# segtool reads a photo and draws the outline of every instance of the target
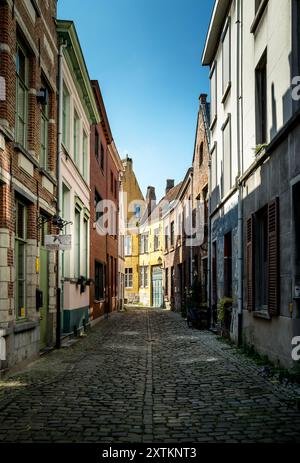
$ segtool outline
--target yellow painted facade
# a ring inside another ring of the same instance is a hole
[[[142,235],[148,235],[148,252],[144,253],[140,251],[139,258],[139,265],[140,269],[143,267],[147,269],[147,285],[143,287],[143,278],[139,277],[140,282],[139,295],[139,300],[142,305],[147,306],[151,306],[155,305],[153,294],[153,284],[152,277],[154,269],[162,268],[163,258],[163,228],[161,220],[157,219],[152,221],[148,224],[140,227],[140,241]],[[155,238],[155,233],[159,234],[157,240]],[[163,287],[162,290],[162,304],[163,302]]]
[[[125,299],[129,303],[139,303],[139,244],[138,229],[139,223],[145,208],[144,202],[144,198],[134,173],[132,159],[127,157],[123,162],[124,169],[123,178],[123,188],[125,196],[124,200],[125,208],[125,224],[126,228],[125,235]]]

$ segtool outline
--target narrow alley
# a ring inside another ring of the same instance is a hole
[[[260,368],[209,332],[189,329],[183,319],[173,312],[158,310],[139,309],[113,314],[92,330],[89,335],[68,348],[54,351],[28,366],[22,373],[12,374],[0,382],[0,442],[169,442],[300,442],[300,415],[296,405],[297,389],[284,387],[263,377]]]

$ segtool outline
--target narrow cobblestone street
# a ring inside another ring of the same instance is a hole
[[[115,314],[95,327],[88,336],[69,348],[56,351],[36,361],[21,373],[15,374],[0,382],[0,442],[9,442],[179,442],[275,442],[300,441],[300,414],[296,407],[292,392],[288,392],[282,385],[273,383],[261,376],[259,369],[254,363],[238,354],[234,348],[220,342],[210,333],[188,329],[181,317],[171,312],[154,310],[140,310]]]

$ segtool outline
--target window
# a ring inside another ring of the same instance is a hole
[[[232,186],[232,180],[231,157],[231,121],[229,116],[226,122],[223,127],[223,193],[222,191],[224,197],[230,190]]]
[[[95,125],[95,156],[98,161],[99,158],[99,135],[97,127]],[[101,145],[102,147],[102,144]]]
[[[211,71],[210,77],[211,97],[211,116],[212,126],[217,116],[217,70],[216,63],[214,63],[214,64]]]
[[[256,277],[255,286],[256,290],[255,293],[255,297],[256,309],[261,310],[267,310],[268,300],[268,294],[267,296],[268,286],[268,211],[267,206],[259,211],[256,215],[255,220],[255,234],[256,238],[255,255],[256,269],[255,273]]]
[[[169,228],[167,225],[165,228],[165,250],[168,250],[169,242]]]
[[[97,221],[103,216],[103,212],[100,212],[100,210],[97,211],[97,206],[102,200],[101,196],[98,194],[97,190],[95,190],[94,203],[94,212],[96,220]]]
[[[86,131],[83,131],[83,135],[82,160],[82,173],[85,180],[88,181],[88,138],[85,132]]]
[[[25,148],[27,148],[27,139],[28,117],[28,102],[29,80],[29,60],[27,51],[19,44],[17,44],[16,63],[16,142],[23,146]]]
[[[105,273],[104,266],[103,264],[96,261],[95,262],[95,296],[94,294],[95,300],[99,301],[104,299],[105,278]]]
[[[160,232],[159,228],[158,228],[154,230],[154,251],[158,251],[159,249],[160,244],[159,233]]]
[[[175,272],[174,267],[171,267],[171,297],[174,297],[175,285]]]
[[[65,86],[64,85],[63,92],[63,113],[62,115],[63,119],[62,124],[63,122],[63,143],[67,149],[69,146],[69,119],[70,101],[70,97],[68,92]]]
[[[48,141],[49,135],[48,137],[49,131],[49,104],[47,101],[46,104],[41,105],[41,125],[40,129],[41,133],[41,137],[40,160],[40,165],[43,169],[48,170],[48,148],[49,144]],[[47,88],[44,84],[43,85],[44,88]],[[48,89],[48,94],[50,93]]]
[[[80,212],[76,207],[75,209],[75,216],[74,225],[75,229],[74,242],[74,276],[76,277],[80,277]]]
[[[82,258],[82,267],[83,275],[87,278],[89,273],[88,268],[88,251],[89,247],[88,246],[89,226],[89,222],[87,218],[85,216],[83,224],[83,230],[82,241],[83,245]]]
[[[111,193],[113,193],[114,189],[114,176],[112,170],[111,172],[111,176],[110,174],[111,180]]]
[[[203,151],[204,145],[202,141],[199,148],[199,164],[200,168],[203,163]]]
[[[116,179],[115,180],[115,198],[117,198],[118,183]]]
[[[265,51],[259,63],[256,68],[255,73],[256,95],[256,144],[259,145],[267,143],[267,51]]]
[[[141,216],[141,209],[140,205],[135,205],[135,216],[136,218],[140,218]]]
[[[133,269],[131,268],[126,268],[125,271],[125,287],[129,289],[133,287]]]
[[[25,205],[17,200],[16,205],[16,209],[15,248],[16,276],[16,295],[16,312],[17,318],[26,318],[26,261],[27,217],[27,209]]]
[[[215,144],[211,153],[211,186],[212,192],[216,189],[217,185],[217,151],[216,146]]]
[[[104,147],[102,143],[101,144],[100,162],[100,166],[103,172],[104,170]]]
[[[224,296],[227,297],[231,298],[232,296],[232,236],[231,231],[224,236]]]
[[[173,247],[175,242],[175,226],[174,221],[171,222],[170,233],[171,231],[170,236],[170,243],[171,247]]]
[[[131,256],[132,254],[132,239],[131,235],[127,235],[125,238],[125,256]]]
[[[165,295],[168,296],[169,294],[169,270],[167,267],[165,270]]]
[[[231,61],[230,63],[231,58],[230,53],[231,43],[231,36],[230,19],[229,17],[223,34],[222,41],[222,68],[223,72],[222,77],[222,86],[223,98],[225,98],[230,85],[231,75]]]
[[[247,220],[247,230],[246,239],[247,251],[246,255],[247,301],[247,306],[249,311],[264,312],[268,311],[269,315],[278,315],[280,312],[280,265],[279,240],[280,229],[279,214],[279,199],[275,198],[274,200],[254,214]]]
[[[140,280],[140,287],[143,288],[147,288],[148,286],[148,267],[146,266],[141,266],[140,269],[140,276],[139,274]]]
[[[80,122],[79,117],[76,111],[74,111],[74,115],[73,134],[73,156],[75,164],[79,165],[79,149],[80,137],[79,132]]]
[[[147,232],[146,234],[142,234],[140,237],[140,253],[143,254],[148,253],[148,246],[149,236]]]

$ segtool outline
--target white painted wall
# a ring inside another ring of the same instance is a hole
[[[82,103],[75,83],[64,58],[63,63],[63,73],[64,83],[70,95],[69,110],[69,122],[68,126],[69,134],[69,146],[68,150],[69,158],[62,153],[62,172],[63,184],[67,187],[69,191],[67,200],[65,204],[65,210],[64,219],[73,222],[66,227],[66,233],[72,235],[72,251],[65,251],[64,262],[64,276],[67,278],[75,278],[75,249],[74,245],[75,231],[75,210],[76,198],[77,196],[82,204],[82,208],[80,216],[80,234],[82,240],[83,234],[84,219],[87,214],[89,217],[90,205],[89,170],[90,168],[90,126],[88,116]],[[84,129],[87,136],[87,174],[86,179],[83,178],[82,163],[82,136],[80,137],[79,148],[79,167],[75,165],[74,160],[73,126],[74,112],[74,107],[80,119],[80,135]],[[80,294],[79,289],[75,285],[65,284],[64,289],[64,309],[71,309],[89,306],[89,287],[87,287],[84,293]],[[83,243],[81,245],[80,274],[89,277],[84,267],[85,259],[87,259],[87,268],[89,273],[90,246],[89,245],[89,229],[88,229],[87,252],[84,256]]]
[[[244,131],[244,171],[248,168],[255,159],[254,149],[256,145],[255,128],[255,69],[265,49],[267,48],[267,125],[268,141],[269,143],[291,115],[292,101],[289,92],[291,83],[290,66],[291,41],[292,37],[291,26],[291,13],[292,9],[291,0],[269,0],[268,4],[255,34],[251,34],[250,30],[255,14],[254,0],[243,1],[243,85]],[[274,101],[272,106],[272,84],[274,84]],[[277,130],[271,132],[275,120]]]

